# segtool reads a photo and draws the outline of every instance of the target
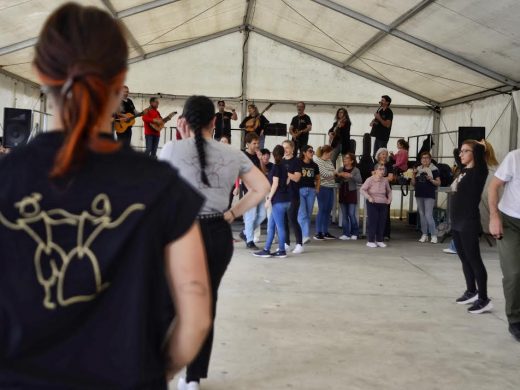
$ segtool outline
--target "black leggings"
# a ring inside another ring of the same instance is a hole
[[[467,228],[463,231],[458,231],[452,230],[453,238],[457,249],[457,253],[461,261],[468,292],[476,292],[478,287],[479,299],[488,299],[487,292],[487,272],[481,256],[479,242],[480,224],[477,222],[475,227],[471,228]]]
[[[218,289],[223,276],[229,264],[233,254],[233,239],[230,225],[222,219],[217,220],[199,220],[200,224],[207,257],[208,267],[212,291],[212,305],[213,323],[215,318],[218,293]],[[207,377],[213,341],[214,332],[213,325],[203,345],[197,356],[187,368],[186,375],[187,382],[194,381]]]
[[[298,221],[298,213],[300,205],[300,198],[295,197],[291,199],[290,206],[287,212],[284,217],[284,222],[286,234],[286,243],[290,246],[290,233],[289,224],[292,225],[293,230],[295,235],[296,243],[302,245],[302,231]]]

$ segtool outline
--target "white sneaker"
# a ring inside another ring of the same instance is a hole
[[[302,243],[305,244],[309,242],[310,242],[310,237],[303,237]]]
[[[177,385],[177,389],[180,390],[200,390],[200,385],[199,383],[194,381],[187,383],[186,382],[185,378],[181,377]]]
[[[433,244],[437,244],[438,243],[438,239],[437,236],[431,236],[431,241],[429,241]]]
[[[371,242],[367,242],[366,246],[372,248],[377,248],[377,247],[376,243]]]
[[[456,254],[458,253],[450,248],[446,248],[442,250],[444,251],[442,252],[449,254]]]
[[[285,244],[285,250],[288,251],[290,250],[290,246],[286,243]]]
[[[348,240],[352,239],[350,237],[345,235],[342,235],[338,238],[341,240]]]
[[[419,242],[423,243],[427,242],[428,238],[428,236],[424,234],[423,234],[419,240]]]
[[[359,238],[357,236],[353,235],[350,237],[350,240],[356,240]]]
[[[291,252],[294,254],[299,254],[304,252],[304,247],[302,245],[298,244],[297,243],[293,251]]]
[[[376,242],[376,246],[379,247],[384,248],[388,246],[383,242]]]

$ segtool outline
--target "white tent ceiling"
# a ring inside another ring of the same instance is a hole
[[[173,63],[177,64],[177,79],[172,86],[176,88],[187,78],[195,87],[185,94],[198,92],[197,85],[215,83],[212,96],[235,96],[251,98],[268,98],[268,93],[280,99],[328,100],[327,92],[312,99],[308,84],[301,89],[306,92],[301,98],[276,89],[282,79],[292,76],[287,67],[269,66],[269,62],[291,56],[306,63],[298,74],[300,79],[312,74],[315,58],[329,64],[320,70],[327,82],[337,78],[359,90],[366,88],[359,77],[395,92],[407,95],[419,104],[446,105],[514,89],[520,86],[520,32],[518,0],[421,0],[160,0],[150,1],[128,0],[81,0],[82,4],[94,5],[107,10],[120,19],[128,33],[131,61],[131,75],[145,76],[151,72],[155,76],[136,84],[149,85],[152,92],[174,93],[164,88],[172,62],[166,60],[176,53]],[[0,71],[35,81],[30,65],[34,44],[43,23],[50,12],[65,1],[59,0],[0,0]],[[195,54],[217,61],[229,61],[226,77],[220,81],[218,72],[205,74],[204,61],[197,61]],[[367,103],[367,96],[359,92],[348,94],[349,103]],[[269,84],[269,80],[259,80],[265,67],[269,67],[273,78],[279,83]],[[242,78],[244,64],[249,77]],[[298,57],[294,50],[305,53],[305,57]],[[200,47],[188,53],[185,48],[193,48]],[[244,49],[248,53],[244,62]],[[250,43],[244,44],[250,35]],[[327,85],[315,86],[326,89]]]

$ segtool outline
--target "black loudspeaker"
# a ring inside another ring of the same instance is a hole
[[[27,143],[31,132],[32,124],[32,111],[27,109],[4,108],[4,147],[11,148]]]
[[[272,123],[268,124],[265,130],[265,135],[278,136],[284,136],[284,138],[287,134],[287,124],[283,123]]]
[[[458,148],[460,149],[461,146],[464,141],[468,139],[472,139],[478,141],[485,139],[485,127],[459,127],[458,130]]]

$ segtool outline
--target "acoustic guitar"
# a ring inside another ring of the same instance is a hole
[[[254,132],[260,125],[260,118],[269,108],[273,106],[274,103],[269,103],[267,107],[258,115],[255,117],[248,120],[245,124],[245,128],[246,132]]]
[[[163,118],[155,118],[159,121],[153,121],[149,123],[150,127],[156,131],[160,132],[164,127],[167,122],[173,118],[173,116],[177,114],[176,110],[175,112],[171,112],[170,114]]]
[[[118,134],[123,133],[130,127],[134,125],[135,123],[135,119],[138,117],[145,115],[148,110],[149,109],[145,109],[145,110],[135,115],[131,113],[119,114],[119,118],[114,119],[114,129]]]

